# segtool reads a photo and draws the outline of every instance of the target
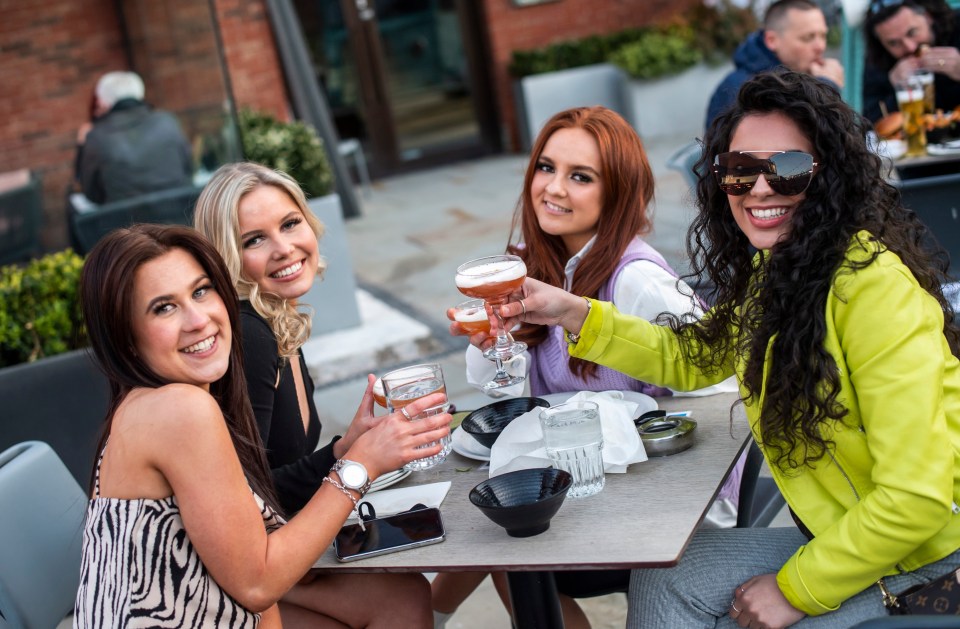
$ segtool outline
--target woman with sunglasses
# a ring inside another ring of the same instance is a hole
[[[749,425],[799,526],[786,528],[699,530],[676,568],[635,571],[631,577],[629,627],[843,627],[886,614],[877,582],[882,576],[895,594],[960,567],[960,367],[957,357],[960,333],[941,291],[946,266],[919,245],[929,235],[914,214],[902,208],[897,191],[880,177],[880,161],[864,144],[866,121],[845,105],[835,91],[805,74],[781,72],[761,74],[744,84],[733,107],[718,118],[707,134],[697,197],[699,212],[688,234],[694,276],[710,278],[718,288],[716,304],[699,322],[671,321],[663,327],[619,313],[611,304],[579,297],[530,279],[502,310],[507,326],[522,321],[562,325],[571,335],[570,354],[626,372],[636,378],[681,390],[705,386],[736,373]]]

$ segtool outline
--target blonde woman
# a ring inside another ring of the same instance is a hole
[[[303,191],[290,176],[253,163],[234,163],[218,168],[200,195],[195,210],[195,227],[213,243],[225,262],[240,299],[240,318],[247,389],[280,504],[289,514],[299,510],[308,502],[333,466],[360,436],[369,430],[380,420],[373,415],[372,374],[356,415],[344,435],[318,449],[321,424],[313,399],[313,387],[300,348],[310,335],[311,314],[297,309],[298,300],[307,293],[325,267],[317,246],[324,227],[307,206]],[[382,592],[371,590],[368,581],[383,585],[383,597],[407,582],[425,580],[419,575],[376,575],[376,579],[348,574],[349,579],[365,579],[360,589],[377,601]]]

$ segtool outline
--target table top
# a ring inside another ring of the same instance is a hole
[[[960,171],[960,152],[946,155],[928,155],[913,157],[902,157],[891,162],[900,179],[911,179],[921,177],[942,175]]]
[[[440,508],[447,536],[442,543],[345,563],[337,562],[331,546],[313,566],[320,571],[369,572],[410,572],[511,570],[516,571],[609,568],[664,567],[676,564],[750,435],[740,406],[736,410],[732,429],[729,417],[735,393],[695,398],[658,398],[659,407],[668,410],[688,410],[698,423],[693,447],[683,452],[632,465],[625,474],[607,473],[605,489],[595,496],[579,499],[567,498],[546,532],[528,538],[512,538],[468,501],[469,490],[489,476],[486,465],[453,452],[440,467],[411,474],[400,486],[451,480],[452,485]]]

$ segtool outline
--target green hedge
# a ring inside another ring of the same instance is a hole
[[[632,76],[646,79],[678,73],[702,60],[717,63],[728,60],[736,48],[750,33],[759,27],[752,9],[735,7],[725,0],[713,7],[697,6],[683,18],[678,18],[670,23],[638,29],[630,29],[606,35],[594,35],[579,40],[559,42],[542,48],[514,52],[508,71],[514,78],[604,62],[615,63]]]
[[[302,122],[282,122],[268,114],[251,110],[242,110],[239,114],[239,122],[245,159],[285,172],[299,183],[308,197],[322,197],[332,192],[334,184],[333,174],[322,142],[313,128]]]
[[[24,266],[11,265],[0,268],[0,367],[31,361],[86,346],[87,342],[80,311],[78,290],[83,259],[70,249],[36,259]]]

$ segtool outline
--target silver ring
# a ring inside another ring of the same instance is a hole
[[[399,409],[401,414],[409,421],[412,421],[412,417],[411,417],[406,409],[406,407],[402,407]]]
[[[740,587],[739,585],[739,590],[741,593],[745,593],[745,590],[742,585]]]
[[[523,298],[519,302],[521,306],[523,311],[522,312],[521,317],[525,317],[526,313],[527,313]]]
[[[735,600],[731,602],[731,606],[732,610],[738,613],[738,615],[742,611],[735,607]]]

